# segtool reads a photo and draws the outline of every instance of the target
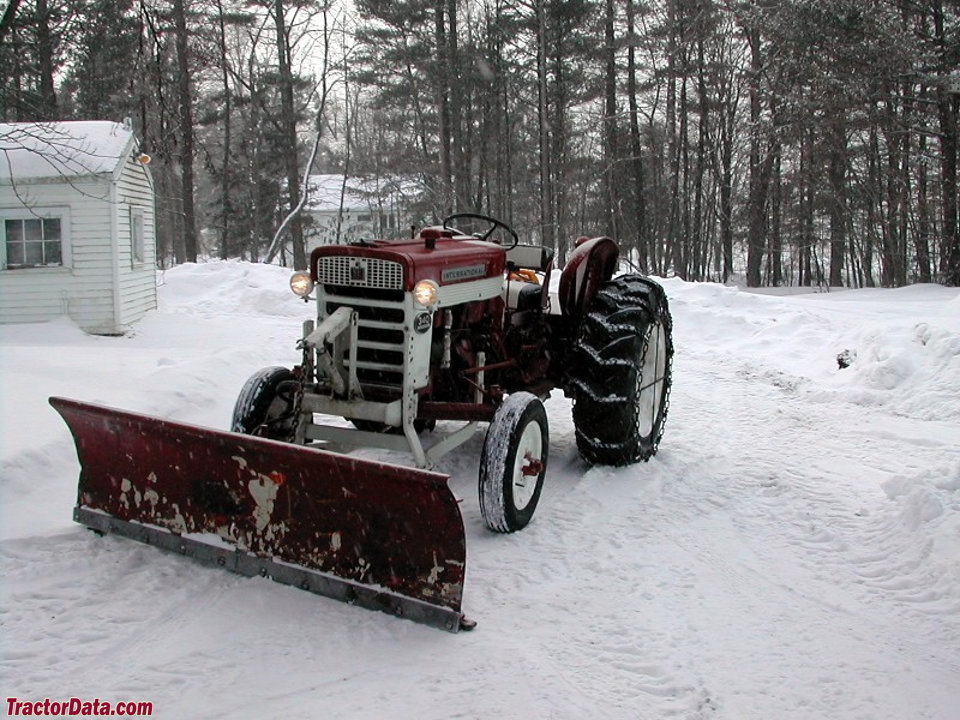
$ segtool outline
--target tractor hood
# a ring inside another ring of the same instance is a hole
[[[443,286],[502,276],[505,268],[506,253],[503,247],[468,236],[454,236],[450,229],[431,227],[423,229],[418,238],[398,240],[380,240],[361,245],[335,245],[318,247],[311,254],[310,269],[311,277],[315,283],[320,282],[320,264],[326,259],[336,258],[336,263],[345,265],[339,274],[347,281],[342,284],[366,284],[367,274],[372,271],[370,260],[379,261],[378,266],[382,263],[399,263],[403,272],[403,290],[410,291],[419,280],[429,279]]]

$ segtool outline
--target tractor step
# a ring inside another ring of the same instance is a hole
[[[50,403],[64,418],[74,436],[81,468],[75,520],[99,532],[119,534],[247,576],[262,576],[332,598],[454,632],[474,626],[461,613],[465,560],[465,535],[458,504],[447,484],[447,476],[422,470],[358,459],[301,446],[179,423],[62,398],[50,398]]]

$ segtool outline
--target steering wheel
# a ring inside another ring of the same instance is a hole
[[[484,234],[477,234],[480,240],[491,242],[490,237],[495,230],[499,227],[508,233],[513,239],[513,244],[505,248],[507,251],[519,245],[519,238],[517,233],[508,225],[502,221],[490,216],[482,214],[465,212],[453,214],[444,218],[442,226],[446,229],[456,229],[451,223],[457,219],[471,219],[484,221],[490,224],[490,228]]]

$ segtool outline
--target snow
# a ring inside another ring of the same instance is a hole
[[[483,432],[441,462],[463,511],[468,546],[464,608],[478,627],[455,636],[259,579],[245,579],[121,538],[96,536],[71,522],[78,468],[70,435],[45,399],[61,395],[226,429],[234,400],[247,377],[261,367],[298,363],[295,341],[312,309],[288,293],[286,270],[235,261],[177,267],[164,273],[159,306],[123,338],[88,337],[64,318],[47,324],[0,326],[0,620],[3,636],[0,676],[6,697],[150,700],[156,717],[625,718],[708,718],[953,719],[960,709],[960,290],[927,285],[899,289],[776,294],[664,279],[672,305],[676,350],[670,411],[660,451],[649,463],[623,468],[590,467],[577,457],[568,401],[556,392],[546,404],[550,422],[550,463],[535,520],[521,533],[500,536],[484,529],[475,489]],[[844,370],[836,362],[843,350],[856,359]]]
[[[0,123],[0,185],[45,180],[66,181],[73,178],[114,172],[130,146],[133,136],[132,129],[119,123],[104,121],[70,121],[39,123]]]

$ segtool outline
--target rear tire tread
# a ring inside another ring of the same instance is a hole
[[[648,459],[657,452],[667,414],[672,377],[672,322],[666,296],[659,284],[640,275],[625,275],[607,282],[596,294],[584,319],[573,353],[574,372],[570,384],[574,398],[573,416],[577,446],[582,456],[591,463],[621,466]],[[648,354],[656,350],[648,346],[658,327],[662,330],[663,349],[662,392],[647,434],[641,431],[640,405],[643,368]]]

